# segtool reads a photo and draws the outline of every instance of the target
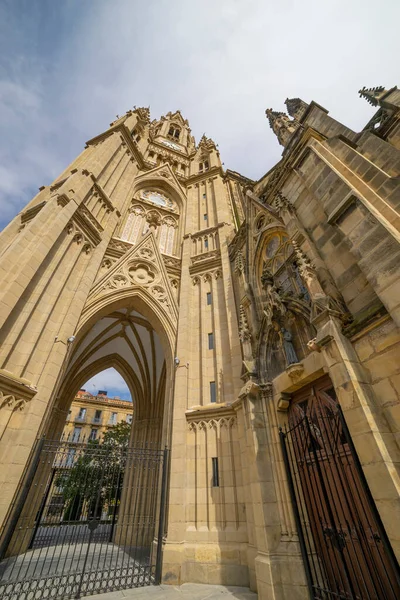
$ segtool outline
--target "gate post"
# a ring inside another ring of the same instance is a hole
[[[283,432],[282,427],[279,427],[279,434],[281,446],[287,478],[296,527],[299,539],[300,548],[303,560],[307,583],[311,598],[314,598],[313,589],[313,584],[311,570],[304,536],[301,524],[301,520],[296,497],[292,473],[291,472],[288,454],[286,446],[286,434]]]
[[[9,519],[6,524],[4,534],[0,546],[0,561],[4,558],[25,504],[30,489],[39,464],[41,453],[43,449],[45,438],[43,437],[36,441],[36,447],[34,450],[32,460],[28,468],[21,492],[17,500],[16,506]]]
[[[166,447],[163,452],[163,463],[161,487],[160,509],[159,518],[159,523],[157,543],[155,578],[155,584],[158,585],[161,583],[162,569],[162,550],[164,530],[166,501],[167,485],[168,462],[169,452]]]

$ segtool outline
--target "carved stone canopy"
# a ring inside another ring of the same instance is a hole
[[[280,144],[283,146],[286,146],[290,138],[295,131],[298,127],[298,123],[290,119],[288,115],[282,112],[275,111],[271,109],[266,109],[266,115],[269,121],[270,126],[276,135]]]

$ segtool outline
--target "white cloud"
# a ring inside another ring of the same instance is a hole
[[[98,0],[94,3],[72,0],[49,11],[37,4],[28,16],[18,10],[18,1],[5,3],[0,9],[0,36],[4,41],[0,58],[3,76],[0,86],[0,163],[3,170],[0,176],[0,199],[3,219],[8,219],[27,202],[40,185],[48,183],[81,151],[86,140],[105,129],[113,118],[134,105],[150,105],[153,118],[180,107],[198,140],[204,131],[218,143],[225,166],[253,178],[261,177],[280,157],[281,150],[263,114],[268,106],[283,111],[286,97],[298,96],[307,101],[315,100],[329,110],[331,115],[358,130],[369,120],[374,111],[365,101],[358,98],[357,91],[361,86],[394,85],[398,82],[400,4],[394,0],[382,0],[378,10],[375,3],[362,0],[304,0],[300,3],[293,0],[161,0],[145,3],[134,0]]]
[[[86,382],[82,387],[88,392],[95,395],[100,390],[107,391],[110,397],[115,395],[123,397],[125,399],[130,399],[130,394],[128,386],[122,376],[113,368],[109,368],[96,375]]]

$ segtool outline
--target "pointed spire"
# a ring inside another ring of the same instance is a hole
[[[293,133],[295,132],[299,125],[294,121],[290,119],[286,113],[275,111],[271,108],[265,110],[270,126],[276,135],[280,144],[285,147]]]
[[[305,102],[299,98],[290,98],[292,99],[287,98],[285,101],[285,106],[286,104],[288,114],[296,120],[299,121],[308,107],[309,105]]]
[[[266,114],[271,128],[274,130],[274,125],[276,121],[279,117],[281,117],[288,116],[283,113],[284,112],[275,111],[272,108],[266,109],[265,114]]]
[[[381,86],[370,88],[366,88],[365,86],[358,92],[360,96],[366,99],[370,104],[374,106],[378,106],[379,101],[386,92],[385,87]]]
[[[204,149],[208,151],[210,151],[217,148],[216,147],[215,142],[210,138],[207,137],[205,133],[202,136],[198,145],[198,148],[202,147]]]
[[[134,107],[134,112],[136,112],[138,116],[138,118],[142,120],[146,123],[150,123],[150,107],[140,107],[138,108]]]

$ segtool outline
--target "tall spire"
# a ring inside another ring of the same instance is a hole
[[[380,100],[386,93],[385,87],[381,86],[370,88],[366,88],[365,86],[359,91],[360,97],[364,97],[370,104],[374,106],[378,106]]]
[[[292,99],[287,98],[285,101],[285,106],[286,104],[288,114],[292,117],[298,122],[308,107],[309,105],[305,102],[299,98],[290,98]]]
[[[280,144],[285,147],[293,133],[297,130],[298,124],[294,121],[290,119],[286,113],[275,111],[272,109],[266,109],[266,115],[268,119],[270,126],[276,135]]]

